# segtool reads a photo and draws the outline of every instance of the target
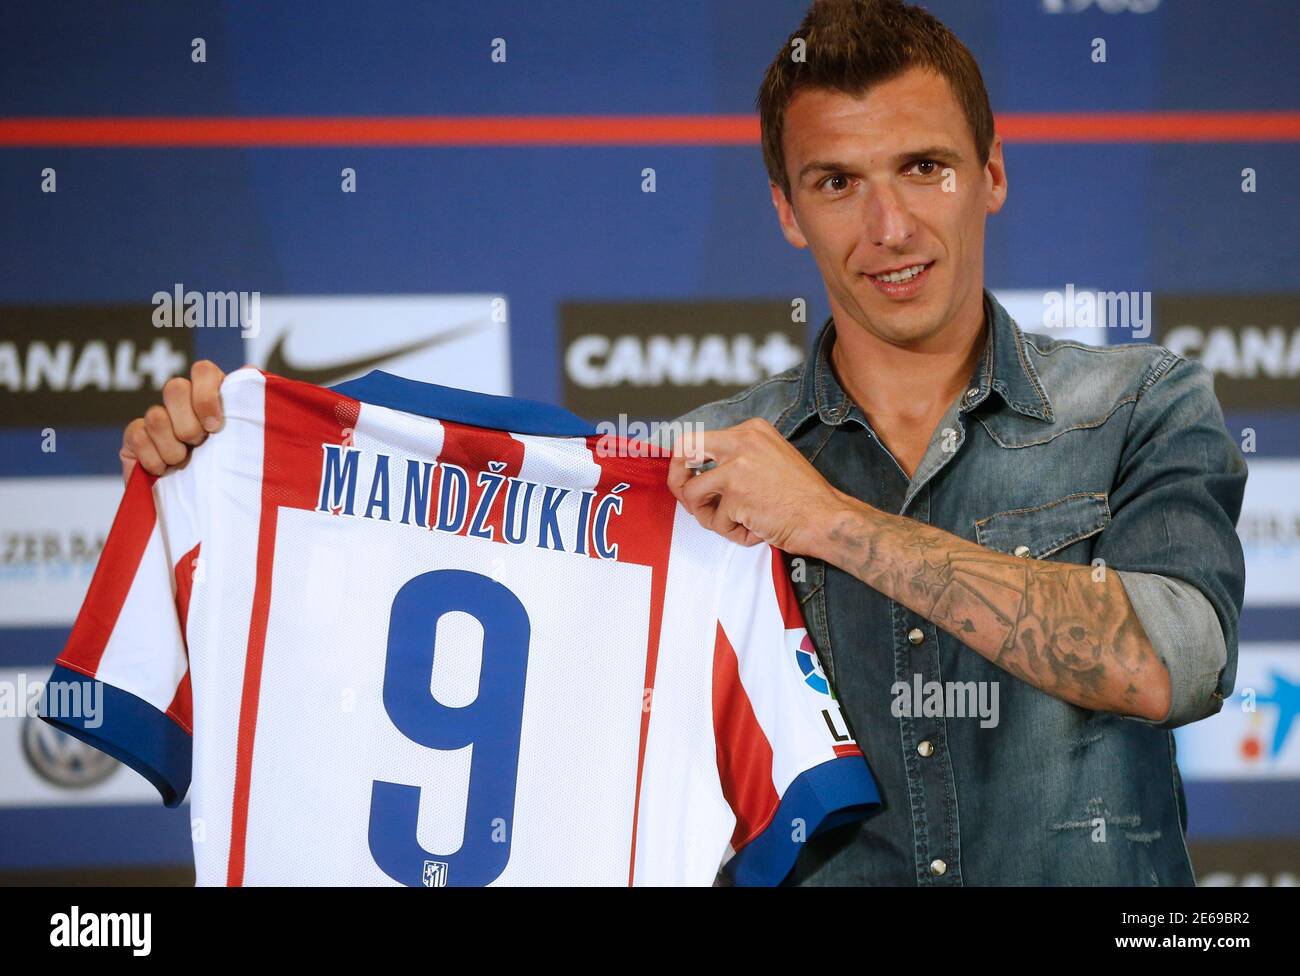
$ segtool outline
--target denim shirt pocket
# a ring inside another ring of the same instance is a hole
[[[999,512],[975,522],[978,544],[1000,552],[1039,559],[1048,557],[1070,545],[1103,531],[1111,520],[1107,493],[1090,492],[1073,494],[1037,506]]]

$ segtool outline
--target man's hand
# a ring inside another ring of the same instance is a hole
[[[827,537],[827,528],[849,500],[835,488],[767,421],[754,417],[734,427],[687,436],[675,446],[668,478],[668,487],[700,524],[746,547],[763,541],[795,555],[816,555],[810,550],[814,540]],[[697,475],[692,469],[707,460],[714,460],[717,467]]]
[[[1169,672],[1153,648],[1115,572],[1096,580],[1092,566],[1026,559],[995,552],[913,519],[883,513],[835,489],[766,420],[752,419],[734,427],[687,438],[675,446],[668,479],[669,488],[702,525],[746,546],[763,540],[789,553],[822,559],[929,620],[996,665],[1053,696],[1079,706],[1160,720],[1169,712],[1171,691]],[[687,465],[716,460],[715,469],[695,476]]]
[[[124,479],[128,479],[137,462],[153,475],[159,475],[183,462],[191,449],[204,441],[209,433],[219,430],[223,421],[219,395],[220,386],[225,374],[212,361],[200,360],[192,364],[191,379],[172,377],[163,387],[163,405],[150,406],[143,417],[132,420],[125,428],[122,447],[119,453]]]

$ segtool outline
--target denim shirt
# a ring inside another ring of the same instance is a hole
[[[836,330],[828,319],[807,362],[728,399],[705,405],[678,419],[716,430],[756,416],[767,419],[838,489],[880,510],[909,517],[1000,552],[1116,571],[1149,639],[1170,671],[1172,706],[1161,722],[1086,709],[1055,698],[998,667],[928,620],[834,567],[813,559],[787,560],[810,634],[880,789],[883,809],[863,822],[815,837],[803,851],[791,879],[804,884],[1116,884],[1195,884],[1185,841],[1187,814],[1171,728],[1217,713],[1234,685],[1244,559],[1235,528],[1246,480],[1246,464],[1226,428],[1207,370],[1159,346],[1127,345],[1102,348],[1023,334],[995,298],[985,290],[985,353],[968,387],[942,419],[914,476],[909,479],[836,379],[829,356]],[[921,690],[930,682],[974,682],[997,711],[945,708],[899,708],[896,681]]]

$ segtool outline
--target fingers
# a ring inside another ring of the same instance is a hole
[[[190,448],[177,437],[172,427],[170,416],[165,407],[156,404],[147,409],[143,419],[145,428],[157,453],[167,466],[175,466],[184,461]]]
[[[123,446],[119,454],[123,464],[124,477],[128,478],[137,462],[151,474],[160,475],[166,470],[166,465],[157,450],[147,430],[144,418],[137,418],[128,424],[124,432]]]
[[[206,439],[207,434],[194,408],[192,400],[192,382],[182,377],[172,377],[164,386],[162,391],[165,408],[169,418],[171,428],[176,438],[188,445],[196,446]]]
[[[121,463],[124,482],[129,482],[131,474],[138,462],[135,450],[131,443],[133,433],[132,428],[133,420],[124,430],[123,442],[119,452],[119,458]]]
[[[722,493],[725,474],[719,467],[699,474],[687,469],[686,480],[680,485],[679,492],[674,492],[687,510],[698,518],[701,509],[714,503]],[[670,478],[673,471],[670,465]],[[680,459],[674,459],[675,464]]]
[[[786,439],[768,422],[760,418],[751,418],[730,428],[698,432],[688,429],[673,444],[673,457],[684,457],[697,464],[710,460],[720,464],[731,458],[754,452],[765,440],[783,444]]]
[[[723,508],[722,501],[725,488],[724,479],[729,478],[729,472],[715,468],[707,472],[697,475],[688,475],[689,480],[680,487],[679,499],[690,514],[704,527],[742,544],[750,545],[759,540],[743,525],[730,516]]]
[[[718,459],[717,451],[724,449],[728,442],[727,430],[703,431],[699,432],[688,430],[673,443],[673,456],[684,458],[696,466],[705,461]]]
[[[709,461],[717,461],[719,456],[716,452],[718,448],[726,444],[725,431],[715,431],[699,432],[687,431],[683,436],[674,442],[667,480],[667,486],[674,496],[683,501],[682,491],[700,472],[700,466]],[[705,437],[709,439],[706,447]]]
[[[723,536],[731,541],[746,545],[753,545],[752,539],[759,542],[758,537],[753,535],[746,526],[734,520],[724,513],[720,505],[715,505],[702,511],[697,517],[701,525]]]
[[[751,419],[730,428],[697,433],[689,431],[675,442],[667,476],[667,487],[699,524],[741,545],[752,546],[764,540],[735,518],[732,505],[724,505],[728,484],[735,477],[743,479],[752,457],[760,451],[763,441],[773,439],[784,445],[784,439],[772,425],[759,419]],[[709,471],[698,471],[698,464],[713,460],[714,465]]]
[[[163,386],[163,404],[150,407],[144,417],[133,420],[124,431],[123,445],[119,452],[124,478],[128,478],[137,463],[151,474],[159,476],[185,460],[190,448],[202,443],[210,433],[220,429],[224,421],[219,394],[224,372],[208,359],[193,363],[190,379],[175,376]]]
[[[683,432],[681,437],[676,438],[673,443],[673,457],[692,457],[704,436],[704,432],[696,432],[689,428]]]
[[[694,470],[688,466],[684,457],[676,455],[670,460],[667,481],[667,487],[674,496],[685,504],[682,493],[685,486],[695,475]]]
[[[203,429],[208,432],[214,432],[220,429],[224,420],[220,400],[220,386],[225,374],[217,365],[209,360],[199,360],[194,363],[191,370],[191,403],[193,411]]]

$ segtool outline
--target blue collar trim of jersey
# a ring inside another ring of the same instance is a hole
[[[565,409],[538,401],[480,393],[412,380],[377,370],[373,370],[364,376],[330,387],[333,391],[360,401],[427,417],[482,427],[543,436],[582,437],[596,435],[597,431],[583,419]]]

